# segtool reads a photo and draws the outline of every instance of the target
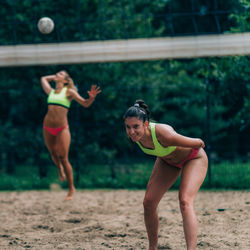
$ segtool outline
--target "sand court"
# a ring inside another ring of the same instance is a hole
[[[147,236],[143,218],[143,208],[142,203],[145,191],[111,190],[78,190],[72,201],[63,201],[65,194],[65,190],[47,191],[5,192],[0,192],[0,249],[37,249],[41,250],[54,249],[90,250],[115,249],[147,249]],[[196,249],[212,249],[229,250],[233,249],[246,250],[250,249],[250,196],[249,192],[232,191],[216,192],[200,191],[195,201],[195,208],[199,223],[198,245]],[[185,243],[182,226],[181,214],[179,208],[177,191],[171,191],[166,193],[159,206],[159,249],[167,249],[178,250],[185,249]]]

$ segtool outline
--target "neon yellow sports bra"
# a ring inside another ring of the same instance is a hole
[[[64,87],[61,91],[60,93],[55,93],[55,91],[54,89],[51,91],[50,92],[47,99],[47,104],[57,105],[62,106],[66,108],[70,108],[71,102],[72,101],[69,101],[66,95],[67,87]]]
[[[161,157],[167,156],[168,155],[173,152],[176,148],[176,146],[172,146],[166,147],[164,148],[158,141],[156,137],[155,128],[155,123],[150,123],[150,126],[152,138],[154,146],[154,149],[151,149],[145,148],[139,143],[141,142],[136,142],[142,150],[143,152],[147,154],[156,156]]]

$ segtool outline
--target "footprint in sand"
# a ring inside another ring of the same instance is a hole
[[[81,222],[83,220],[79,219],[70,219],[66,220],[63,220],[68,223],[72,223],[76,224]]]

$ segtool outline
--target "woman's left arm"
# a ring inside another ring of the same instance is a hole
[[[81,105],[87,108],[87,107],[91,106],[91,105],[94,101],[97,95],[101,92],[100,87],[95,86],[97,85],[92,85],[90,91],[88,91],[89,98],[87,99],[84,98],[78,94],[78,92],[72,89],[68,89],[69,97],[72,99],[76,101]]]
[[[205,143],[199,138],[192,138],[181,135],[177,133],[176,133],[172,135],[172,141],[173,145],[185,147],[196,148],[200,148],[200,147],[204,148],[205,147]]]
[[[162,145],[167,144],[164,146],[176,146],[192,148],[198,148],[202,147],[203,148],[205,147],[205,143],[199,138],[193,138],[184,136],[177,133],[174,130],[164,126],[160,126],[157,131],[158,132],[157,136],[159,136],[159,140],[164,144]]]

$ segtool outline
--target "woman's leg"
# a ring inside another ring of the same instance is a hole
[[[187,250],[192,250],[196,249],[197,241],[198,225],[194,209],[193,203],[196,196],[200,187],[204,180],[206,175],[208,163],[207,157],[205,152],[202,148],[199,153],[198,158],[191,160],[183,167],[179,195],[180,207],[182,215],[184,232],[187,246]]]
[[[56,137],[52,135],[45,129],[43,129],[43,133],[45,144],[48,149],[48,150],[50,153],[51,158],[57,167],[58,169],[59,177],[60,181],[65,181],[66,176],[65,175],[62,163],[60,161],[56,153]]]
[[[157,158],[150,178],[147,187],[143,204],[144,208],[144,218],[148,236],[149,242],[149,250],[156,250],[158,243],[158,219],[157,208],[159,203],[161,199],[165,193],[174,183],[178,177],[180,173],[181,169],[167,165],[163,160]]]
[[[68,156],[71,138],[70,132],[68,128],[64,128],[57,136],[57,143],[56,141],[57,147],[57,154],[61,163],[63,166],[66,176],[68,184],[69,190],[65,200],[71,200],[75,192],[74,181],[73,174],[73,170],[71,165],[68,159]]]

